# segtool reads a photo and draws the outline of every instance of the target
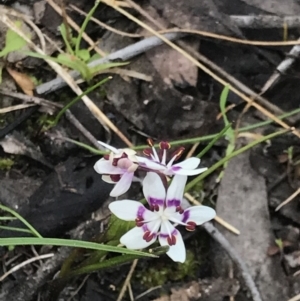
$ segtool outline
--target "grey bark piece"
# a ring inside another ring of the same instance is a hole
[[[154,36],[152,37],[146,38],[138,42],[116,51],[103,58],[93,61],[87,65],[91,68],[98,66],[102,64],[117,60],[125,61],[145,52],[152,48],[160,45],[164,43],[162,40]],[[49,93],[61,88],[66,85],[66,84],[62,78],[58,77],[59,78],[54,79],[49,82],[40,85],[36,88],[36,92],[39,94]],[[168,33],[163,36],[171,41],[178,39],[186,34],[176,33]],[[74,70],[69,73],[74,79],[78,79],[80,77],[80,73]]]
[[[284,1],[278,0],[267,0],[263,1],[259,0],[241,0],[241,2],[243,2],[250,6],[252,6],[270,13],[281,15],[295,15],[300,13],[300,8],[299,1],[293,0],[288,0]]]
[[[237,236],[220,227],[220,230],[240,255],[248,267],[251,275],[254,279],[264,301],[271,300],[286,300],[289,298],[288,293],[288,282],[280,265],[279,258],[267,256],[267,248],[274,239],[271,227],[267,203],[267,197],[265,180],[252,169],[249,162],[249,153],[244,153],[230,161],[227,167],[218,192],[217,211],[218,215],[228,221],[234,226],[240,230],[241,234]],[[230,263],[221,250],[216,252],[216,264],[219,272],[223,275],[228,275],[229,267]]]

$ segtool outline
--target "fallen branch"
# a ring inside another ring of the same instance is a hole
[[[27,301],[31,300],[41,286],[43,286],[59,269],[63,263],[67,258],[71,252],[71,248],[63,247],[58,249],[58,250],[52,258],[43,263],[43,265],[39,267],[35,274],[27,278],[26,281],[23,281],[12,289],[2,295],[3,300],[10,301]]]
[[[253,279],[249,272],[249,271],[246,265],[239,255],[240,254],[237,254],[235,250],[230,244],[227,239],[223,236],[221,232],[219,232],[217,228],[214,227],[212,223],[208,222],[202,225],[202,227],[222,246],[236,265],[237,267],[240,271],[244,281],[251,294],[253,300],[256,301],[262,301],[262,299]]]
[[[283,28],[284,25],[288,27],[289,28],[296,28],[300,27],[300,16],[286,16],[280,17],[282,16],[268,15],[231,15],[230,18],[232,22],[233,23],[237,26],[241,28],[261,29],[264,28]]]
[[[112,61],[117,60],[126,61],[155,47],[164,44],[162,40],[154,36],[149,38],[144,39],[138,42],[112,53],[105,57],[94,61],[88,64],[88,67],[92,68],[103,64]],[[60,76],[46,83],[39,85],[36,89],[37,94],[47,94],[55,91],[67,85],[65,81]],[[169,40],[175,40],[180,38],[186,34],[179,33],[181,34],[175,33],[169,33],[164,35],[165,38]],[[72,78],[77,79],[80,77],[80,73],[76,71],[71,71],[69,74]]]

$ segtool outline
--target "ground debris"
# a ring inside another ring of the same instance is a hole
[[[220,230],[240,255],[248,267],[251,275],[254,278],[263,300],[283,300],[288,299],[288,283],[283,271],[278,257],[269,257],[267,253],[270,243],[276,239],[271,231],[271,226],[267,203],[267,197],[265,180],[252,169],[249,162],[249,152],[234,158],[229,162],[220,186],[217,205],[217,213],[226,220],[230,220],[232,224],[240,230],[241,234],[236,236],[220,228]],[[226,275],[230,269],[229,262],[222,251],[216,251],[216,264],[218,273],[222,275]]]
[[[235,296],[239,289],[240,288],[239,283],[236,279],[228,279],[219,278],[215,279],[205,279],[188,283],[183,286],[179,288],[172,288],[170,296],[163,296],[159,298],[152,301],[186,301],[195,300],[208,301],[221,300],[225,297],[231,296]]]

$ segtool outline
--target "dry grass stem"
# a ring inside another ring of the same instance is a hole
[[[46,254],[31,258],[15,266],[0,277],[0,282],[4,280],[6,277],[22,268],[23,267],[35,261],[41,260],[42,259],[46,259],[54,256],[54,253],[48,253],[50,254]]]
[[[35,106],[35,104],[21,104],[17,105],[11,106],[4,108],[0,109],[0,114],[3,114],[8,113],[13,111],[25,109],[29,107]]]
[[[198,61],[188,53],[184,50],[172,42],[167,39],[152,28],[129,13],[123,9],[115,5],[112,1],[108,0],[103,0],[104,3],[112,7],[119,12],[145,29],[147,30],[159,38],[172,48],[176,50],[188,59],[218,82],[224,86],[228,86],[228,83],[216,74],[203,64]],[[249,103],[263,114],[274,121],[278,124],[282,126],[283,128],[292,130],[293,134],[300,138],[300,134],[297,130],[293,129],[287,124],[278,118],[263,107],[254,101],[250,97],[239,91],[236,87],[229,86],[229,89],[245,101]],[[129,3],[133,2],[130,0],[125,0]]]
[[[124,143],[130,147],[134,146],[128,139],[107,117],[86,95],[81,98],[85,104],[96,118],[102,125],[108,133],[110,133],[110,129],[118,135],[124,142]],[[60,77],[64,79],[64,80],[74,92],[78,95],[84,94],[83,92],[70,75],[66,70],[65,70],[58,64],[49,59],[44,59]],[[7,15],[0,15],[0,21],[1,21],[18,34],[27,42],[30,47],[40,54],[45,55],[45,53],[28,38],[8,17]]]
[[[284,206],[290,202],[296,197],[300,194],[300,188],[297,189],[297,190],[284,201],[278,206],[276,207],[275,211],[278,211],[279,210]]]
[[[101,57],[106,55],[106,53],[99,48],[100,47],[95,46],[93,41],[84,31],[82,34],[83,39],[89,44],[89,45],[94,47],[94,49]],[[52,0],[46,0],[49,5],[60,15],[62,16],[63,14],[62,9]],[[76,31],[79,33],[80,31],[80,27],[68,16],[66,16],[67,21],[70,26]]]
[[[143,35],[137,34],[129,33],[116,29],[93,17],[91,17],[90,20],[102,27],[111,32],[115,33],[119,35],[124,36],[135,38],[139,38],[144,36]],[[68,6],[72,8],[71,9],[84,16],[87,16],[87,13],[82,10],[76,6],[72,4],[71,4]]]
[[[135,259],[133,262],[123,285],[119,295],[117,299],[117,301],[121,301],[123,298],[127,288],[129,284],[135,269],[138,262],[138,259]]]

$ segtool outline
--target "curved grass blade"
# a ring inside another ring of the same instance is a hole
[[[158,257],[155,255],[150,253],[132,250],[125,248],[107,245],[97,243],[93,242],[74,240],[68,239],[46,238],[24,237],[19,238],[0,238],[0,246],[9,246],[40,245],[63,246],[69,247],[82,248],[94,250],[100,250],[117,253],[128,254],[139,256],[154,257]]]
[[[19,214],[13,210],[5,206],[0,204],[0,209],[4,211],[8,212],[14,216],[18,219],[30,230],[33,235],[39,238],[43,238],[42,237],[36,229],[29,223]]]

